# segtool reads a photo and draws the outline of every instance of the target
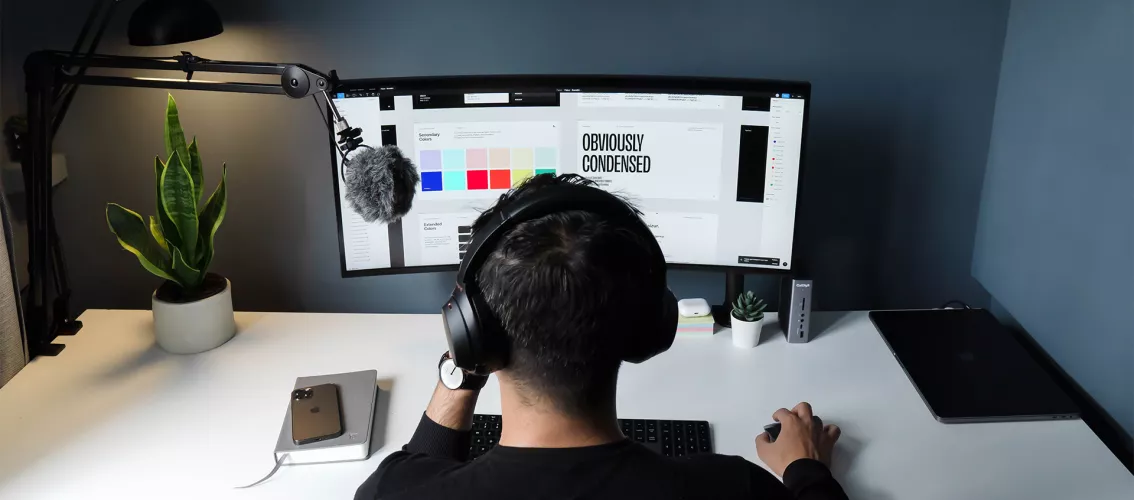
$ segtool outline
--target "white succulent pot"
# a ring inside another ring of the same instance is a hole
[[[210,350],[222,345],[233,337],[236,331],[231,292],[231,283],[224,278],[224,289],[218,293],[196,301],[180,303],[168,302],[158,298],[156,290],[152,300],[152,307],[154,323],[154,333],[157,344],[165,351],[176,354],[194,354]]]
[[[738,319],[732,315],[731,322],[732,343],[735,347],[742,348],[752,348],[757,346],[760,340],[763,319],[751,322]]]

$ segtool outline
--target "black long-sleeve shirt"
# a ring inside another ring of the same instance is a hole
[[[682,499],[797,499],[812,500],[847,499],[845,494],[823,463],[812,460],[798,460],[787,466],[782,483],[765,470],[739,457],[710,454],[676,458],[664,457],[630,440],[595,446],[559,449],[506,447],[498,445],[474,461],[467,461],[470,433],[446,428],[423,416],[411,440],[402,450],[387,457],[357,491],[355,500],[420,499],[522,500],[539,499],[618,499],[647,498],[651,500]]]

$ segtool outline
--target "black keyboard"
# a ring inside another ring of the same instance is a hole
[[[713,449],[709,425],[707,421],[662,420],[618,419],[623,433],[629,438],[667,457],[678,457],[701,453],[712,453]],[[470,446],[470,459],[474,459],[487,452],[499,442],[502,428],[500,415],[475,414],[473,419],[472,440]]]

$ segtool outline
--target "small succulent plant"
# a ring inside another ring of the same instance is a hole
[[[753,322],[762,320],[764,316],[764,311],[767,305],[763,300],[758,298],[752,291],[748,291],[739,295],[733,304],[732,313],[732,317],[742,321]]]

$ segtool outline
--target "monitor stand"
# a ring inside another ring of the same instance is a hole
[[[712,313],[715,323],[723,327],[731,327],[731,313],[732,305],[740,294],[744,284],[744,274],[740,272],[730,270],[725,272],[725,290],[724,303],[720,305],[716,305],[712,306]]]

